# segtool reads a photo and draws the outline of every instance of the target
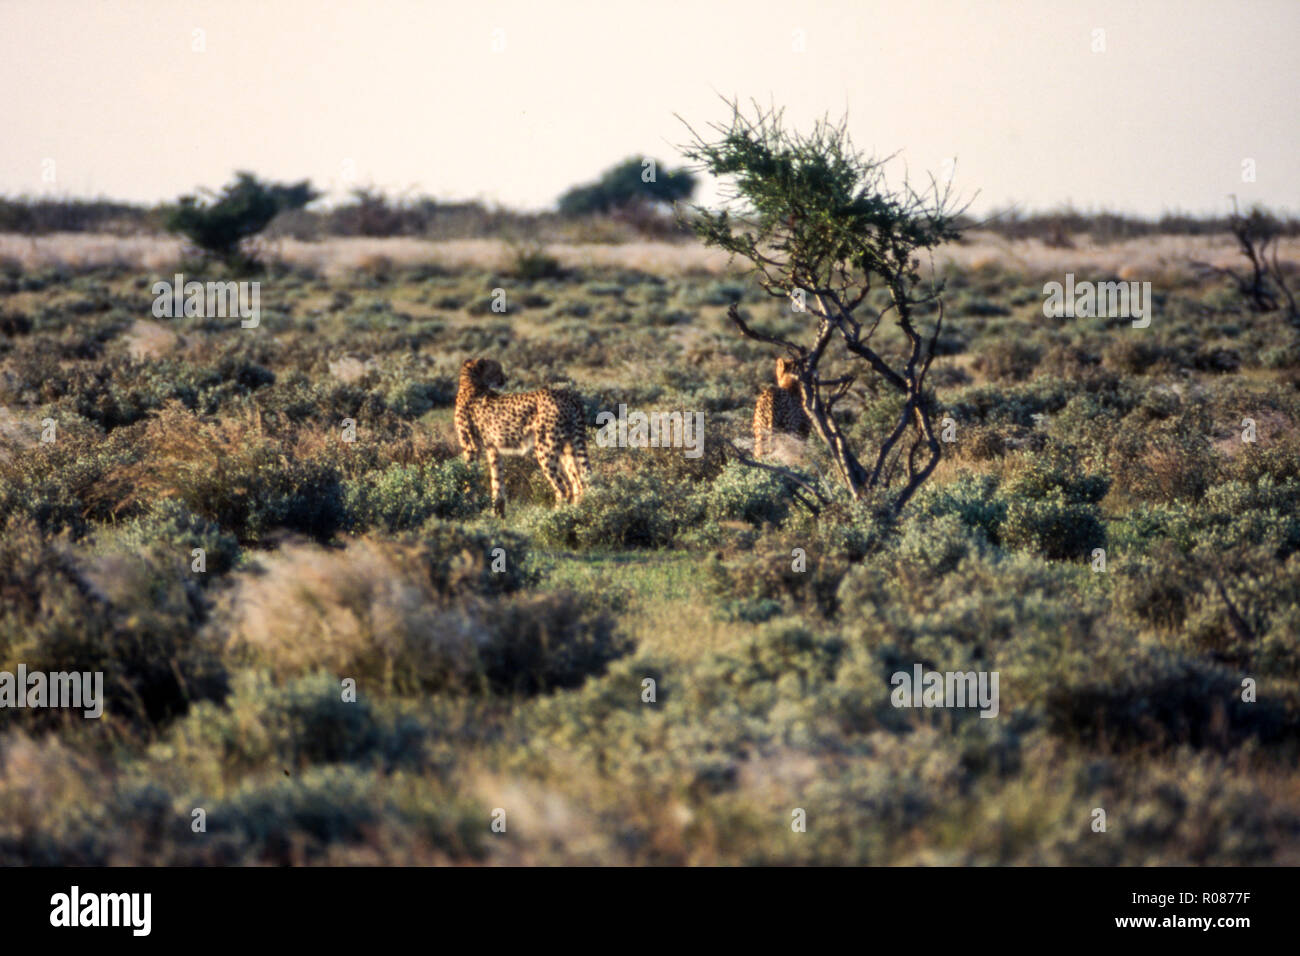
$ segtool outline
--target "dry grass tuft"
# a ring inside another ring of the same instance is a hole
[[[155,322],[136,320],[124,337],[130,356],[138,361],[162,358],[178,350],[184,343],[182,338],[171,330]]]
[[[464,685],[475,672],[477,633],[471,618],[447,609],[420,568],[412,548],[361,538],[336,551],[308,544],[289,544],[261,561],[261,570],[241,573],[218,621],[223,621],[232,644],[281,677],[305,674],[320,669],[357,680],[360,686],[414,689]]]

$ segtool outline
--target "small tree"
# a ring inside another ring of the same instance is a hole
[[[1300,316],[1295,295],[1289,287],[1278,254],[1278,241],[1286,232],[1282,223],[1273,215],[1259,205],[1253,206],[1247,214],[1242,214],[1233,195],[1233,210],[1228,219],[1228,227],[1249,266],[1249,273],[1243,274],[1234,269],[1217,267],[1201,262],[1194,263],[1203,270],[1229,278],[1254,312],[1272,312],[1284,305],[1289,316],[1294,317]]]
[[[731,101],[731,123],[711,125],[722,138],[710,143],[695,133],[685,152],[708,172],[725,180],[724,208],[714,211],[698,208],[692,226],[703,242],[748,260],[760,286],[772,296],[791,299],[808,323],[802,343],[751,328],[733,304],[728,315],[744,336],[781,348],[795,361],[805,411],[830,454],[841,481],[855,500],[890,485],[901,461],[905,466],[905,482],[892,499],[891,510],[897,513],[934,470],[942,454],[931,423],[932,401],[924,386],[943,319],[941,284],[921,285],[915,254],[958,236],[955,220],[962,210],[949,208],[949,189],[932,182],[928,197],[906,186],[894,191],[886,184],[882,163],[856,152],[844,123],[818,122],[807,136],[784,130],[781,111],[758,108],[750,119]],[[835,342],[904,400],[898,422],[866,464],[832,413],[854,378],[822,379],[819,369]],[[907,358],[893,365],[872,341],[887,316],[903,332]],[[867,304],[874,287],[886,290],[889,302],[881,309]],[[918,325],[932,311],[935,317],[928,337]]]
[[[206,254],[217,257],[231,267],[249,267],[257,262],[242,246],[245,240],[259,233],[281,212],[301,208],[321,196],[306,180],[293,184],[261,182],[251,172],[236,172],[236,179],[215,195],[205,190],[207,202],[195,195],[181,196],[176,205],[167,210],[164,220],[167,229],[184,235]]]
[[[596,182],[573,187],[559,198],[558,207],[561,215],[572,216],[600,214],[656,202],[670,203],[691,197],[696,186],[696,179],[690,172],[683,170],[670,171],[654,160],[632,157],[607,170]]]

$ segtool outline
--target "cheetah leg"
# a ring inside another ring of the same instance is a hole
[[[478,454],[478,446],[470,427],[461,423],[457,423],[456,428],[458,439],[461,446],[464,459],[467,463],[473,463]]]
[[[566,444],[562,453],[560,461],[569,491],[568,500],[574,502],[580,501],[583,491],[582,476],[575,460],[572,445]]]
[[[499,449],[489,447],[485,450],[488,467],[493,511],[499,517],[505,518],[505,500],[503,491],[501,487],[499,467]]]
[[[538,463],[548,481],[551,485],[556,495],[557,504],[562,504],[569,498],[569,489],[560,464],[560,450],[557,443],[551,440],[545,441],[537,440],[535,444],[535,452]]]
[[[585,493],[587,479],[590,474],[590,465],[587,455],[585,437],[580,431],[571,442],[566,443],[564,450],[563,464],[571,489],[571,500],[575,502],[579,501]]]
[[[756,458],[760,458],[764,456],[766,447],[765,443],[765,439],[770,437],[770,431],[759,427],[755,427],[754,432],[754,453]]]

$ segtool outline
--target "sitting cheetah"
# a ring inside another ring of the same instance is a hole
[[[460,372],[454,419],[458,438],[467,461],[473,461],[481,450],[486,452],[494,513],[505,516],[505,500],[499,479],[499,454],[526,454],[531,445],[540,467],[556,493],[557,504],[581,499],[590,467],[587,459],[584,410],[578,396],[567,390],[543,389],[526,393],[503,395],[494,390],[505,385],[503,370],[496,360],[480,358],[464,361]]]
[[[754,416],[754,452],[756,457],[760,457],[771,450],[772,432],[784,432],[798,435],[802,440],[809,436],[811,424],[802,406],[801,391],[794,362],[784,358],[776,358],[776,374],[777,386],[766,386],[759,395]]]

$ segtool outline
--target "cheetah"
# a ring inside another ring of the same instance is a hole
[[[499,454],[526,454],[531,446],[539,465],[554,491],[557,503],[576,502],[583,496],[590,470],[586,447],[584,409],[578,396],[571,391],[548,388],[525,393],[503,395],[494,390],[506,384],[501,364],[489,358],[466,359],[460,370],[454,417],[456,432],[466,461],[472,462],[482,450],[485,454],[489,471],[493,512],[503,518],[506,506],[499,475]]]
[[[757,458],[771,451],[772,432],[782,432],[794,434],[805,440],[810,433],[811,423],[803,408],[800,384],[796,374],[796,365],[792,360],[776,358],[776,386],[765,386],[756,403],[753,425],[754,433],[754,453]]]

